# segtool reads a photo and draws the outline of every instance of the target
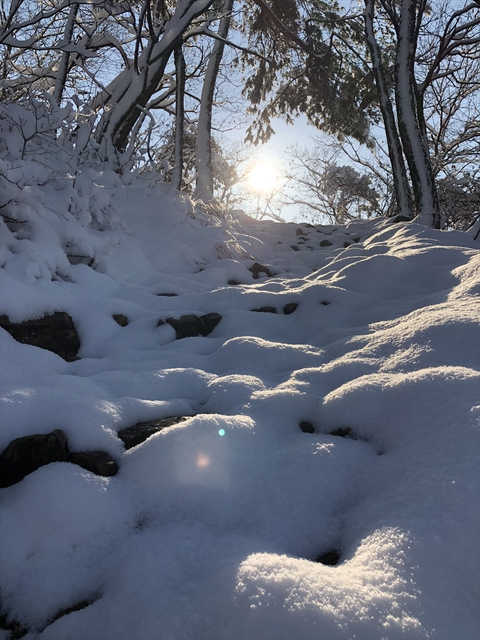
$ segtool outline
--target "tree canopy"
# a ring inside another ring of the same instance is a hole
[[[353,184],[372,184],[380,178],[386,190],[354,215],[377,214],[387,210],[410,218],[418,215],[436,227],[453,224],[447,195],[461,190],[469,221],[476,216],[476,197],[468,197],[478,161],[479,145],[480,3],[476,1],[453,4],[447,0],[365,0],[364,7],[346,8],[333,0],[143,0],[116,2],[110,0],[2,0],[0,7],[0,46],[3,55],[0,70],[0,104],[44,105],[51,110],[53,123],[59,110],[71,104],[68,118],[76,120],[68,135],[83,158],[110,163],[123,170],[149,162],[165,168],[164,175],[176,188],[191,189],[196,180],[196,197],[209,201],[225,190],[214,171],[229,164],[215,139],[217,129],[242,124],[247,142],[259,145],[273,134],[272,120],[280,116],[291,122],[301,113],[319,130],[337,140],[347,161],[360,165],[350,174]],[[319,181],[314,185],[318,193],[327,187]],[[372,206],[384,198],[394,204]]]

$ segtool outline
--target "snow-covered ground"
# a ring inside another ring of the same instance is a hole
[[[418,225],[365,220],[336,228],[254,221],[239,213],[223,223],[159,189],[104,181],[95,173],[96,218],[88,221],[65,207],[72,187],[40,185],[32,170],[17,213],[28,222],[1,224],[0,312],[16,322],[61,310],[71,314],[81,338],[80,360],[68,363],[50,351],[19,343],[0,328],[2,383],[0,452],[16,437],[62,429],[74,451],[104,450],[118,460],[119,474],[106,479],[67,462],[46,465],[0,492],[1,610],[28,630],[25,640],[387,640],[406,639],[479,640],[479,416],[480,412],[479,245],[468,233],[434,231]],[[210,335],[176,340],[174,328],[157,321],[213,312],[223,317]],[[189,416],[126,452],[117,432],[136,423],[172,416]],[[255,279],[248,269],[256,261],[266,266],[274,276]],[[341,556],[334,567],[315,561],[330,551]],[[100,232],[100,211],[110,211],[109,229]],[[83,602],[90,605],[52,621],[61,612]],[[70,265],[64,252],[91,257]],[[111,314],[125,314],[130,324],[120,327]],[[313,425],[314,433],[302,432],[301,422]],[[291,314],[283,313],[288,303],[299,305]],[[251,310],[274,306],[276,313]]]

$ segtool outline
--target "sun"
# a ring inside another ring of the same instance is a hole
[[[277,186],[278,180],[278,174],[274,165],[267,161],[260,161],[253,165],[253,166],[249,172],[247,180],[251,190],[258,193],[267,193],[273,190]]]

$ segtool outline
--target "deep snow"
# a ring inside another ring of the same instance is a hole
[[[479,246],[468,233],[435,231],[416,224],[395,224],[382,220],[352,222],[343,228],[257,222],[238,212],[222,222],[157,187],[119,184],[95,173],[96,219],[63,213],[71,191],[32,178],[20,211],[27,224],[1,224],[0,313],[19,321],[62,309],[72,316],[81,337],[80,361],[67,363],[51,352],[18,343],[0,328],[2,379],[0,451],[14,438],[63,428],[74,450],[103,449],[115,457],[121,469],[113,478],[98,477],[70,463],[50,463],[0,493],[1,604],[8,616],[30,629],[25,640],[379,640],[414,639],[477,640],[479,636],[479,363]],[[209,336],[177,340],[169,324],[156,327],[160,318],[219,312],[223,319]],[[126,452],[116,433],[138,422],[176,415],[192,416]],[[254,280],[248,269],[257,260],[276,275]],[[337,566],[326,566],[314,560],[332,549],[341,553]],[[57,613],[87,599],[93,604],[50,623]],[[69,263],[66,253],[94,258],[92,265]],[[99,211],[110,211],[109,229],[99,232]],[[112,314],[125,313],[130,323],[123,329],[112,319]],[[349,427],[354,438],[329,435],[339,427]],[[309,421],[317,432],[304,434],[298,425]],[[294,301],[299,307],[287,316],[282,308]],[[276,307],[277,314],[251,311],[266,306]]]

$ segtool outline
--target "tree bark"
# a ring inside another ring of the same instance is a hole
[[[182,185],[183,171],[184,126],[185,113],[184,108],[185,80],[186,73],[185,62],[181,44],[174,50],[176,75],[176,99],[175,122],[174,162],[171,185],[176,189],[180,190]]]
[[[168,61],[175,48],[182,42],[184,34],[192,22],[209,8],[214,0],[178,0],[174,15],[165,26],[163,35],[158,42],[152,35],[147,45],[138,60],[138,70],[132,66],[124,70],[120,76],[115,89],[108,102],[107,109],[97,130],[97,140],[108,148],[110,144],[119,152],[125,149],[129,135],[137,120],[153,94],[158,90]]]
[[[417,0],[402,0],[398,25],[396,26],[397,38],[395,65],[396,80],[395,85],[395,96],[398,126],[409,170],[412,183],[417,214],[432,227],[440,228],[439,201],[427,144],[419,124],[415,91],[415,83],[414,70],[417,40],[416,36]]]
[[[213,200],[213,176],[212,153],[212,139],[211,135],[213,102],[216,83],[225,45],[222,41],[216,40],[208,63],[202,91],[200,111],[198,124],[196,162],[197,176],[195,197],[206,202]],[[233,0],[224,0],[222,7],[222,15],[217,33],[219,37],[225,39],[229,33],[231,13],[233,6]]]
[[[68,71],[70,59],[70,52],[64,51],[62,54],[60,63],[55,83],[54,92],[54,98],[57,104],[60,105],[65,87]],[[70,9],[64,33],[64,41],[66,45],[71,43],[75,22],[79,7],[79,4],[73,4]]]
[[[398,132],[392,103],[389,94],[379,46],[374,31],[374,0],[365,0],[365,29],[367,44],[370,53],[375,81],[379,97],[380,107],[385,128],[389,155],[393,175],[395,196],[398,212],[401,215],[413,218],[414,214],[414,208],[408,176],[404,160],[402,146]]]

